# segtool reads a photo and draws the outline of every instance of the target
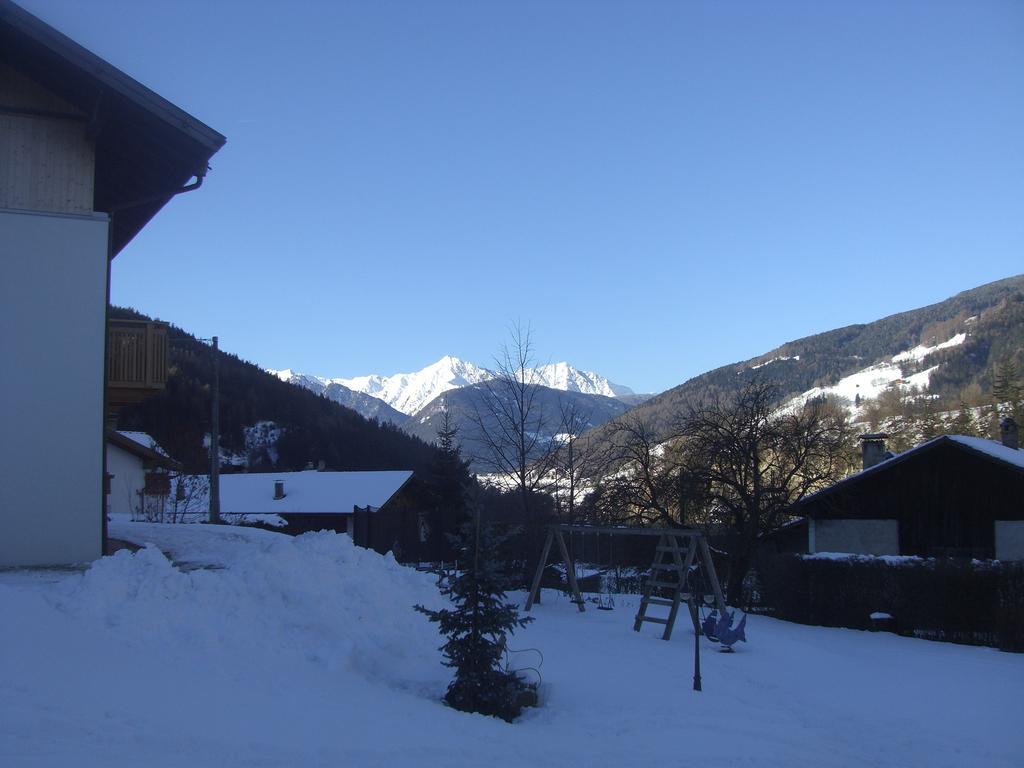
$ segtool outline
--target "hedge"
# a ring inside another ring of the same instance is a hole
[[[854,556],[834,559],[795,555],[765,555],[759,559],[750,598],[751,608],[776,617],[805,624],[863,629],[889,628],[905,636],[996,647],[1007,651],[1024,651],[1024,563],[949,559],[883,558]],[[890,614],[892,620],[871,619],[872,614]]]

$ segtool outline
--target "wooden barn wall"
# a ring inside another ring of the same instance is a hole
[[[0,63],[0,208],[79,214],[91,213],[93,209],[95,151],[92,143],[86,136],[86,116],[6,65]],[[41,110],[68,115],[78,115],[81,119],[12,113],[11,108]]]
[[[430,559],[426,545],[420,541],[420,532],[419,517],[423,506],[420,502],[415,483],[408,484],[381,509],[371,514],[370,546],[378,552],[394,552],[397,559],[402,562],[414,562]]]
[[[807,505],[807,512],[823,519],[895,519],[899,521],[900,554],[924,556],[960,555],[987,558],[994,557],[994,524],[996,520],[1020,520],[1024,515],[1020,501],[1024,496],[1024,474],[951,446],[933,450],[857,481],[819,501]]]

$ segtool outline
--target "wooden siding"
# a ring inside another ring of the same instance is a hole
[[[93,209],[95,154],[93,145],[86,135],[87,116],[43,89],[8,66],[0,64],[0,208],[79,214],[91,213]],[[18,110],[33,110],[47,114],[21,114]]]
[[[889,519],[898,521],[900,554],[924,556],[956,555],[990,558],[995,554],[994,529],[996,520],[1020,520],[1024,515],[1020,500],[1024,495],[1024,473],[951,444],[943,444],[881,471],[869,474],[803,505],[800,511],[819,519]]]

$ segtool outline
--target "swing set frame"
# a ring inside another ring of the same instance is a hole
[[[714,602],[721,615],[725,615],[726,605],[706,540],[702,532],[692,528],[647,528],[560,523],[547,525],[548,531],[524,610],[528,613],[536,600],[552,544],[556,542],[566,569],[568,584],[579,612],[585,612],[585,605],[577,582],[575,563],[566,544],[564,534],[607,534],[611,536],[644,536],[671,537],[692,547],[694,551],[690,561],[701,566],[712,592]]]

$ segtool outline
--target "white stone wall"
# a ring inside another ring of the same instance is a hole
[[[1001,560],[1024,560],[1024,521],[995,521],[995,558]]]
[[[108,219],[106,215],[59,215],[0,209],[0,356],[4,371],[0,381],[3,434],[0,446],[0,566],[67,564],[92,560],[101,555],[102,521],[103,395]]]
[[[809,553],[835,552],[870,555],[899,555],[899,547],[898,524],[896,520],[874,519],[846,519],[838,520],[818,519],[809,521]]]
[[[106,448],[107,454],[107,472],[112,475],[108,505],[108,513],[129,516],[140,511],[141,493],[145,487],[145,472],[142,459],[114,445],[108,444]]]

